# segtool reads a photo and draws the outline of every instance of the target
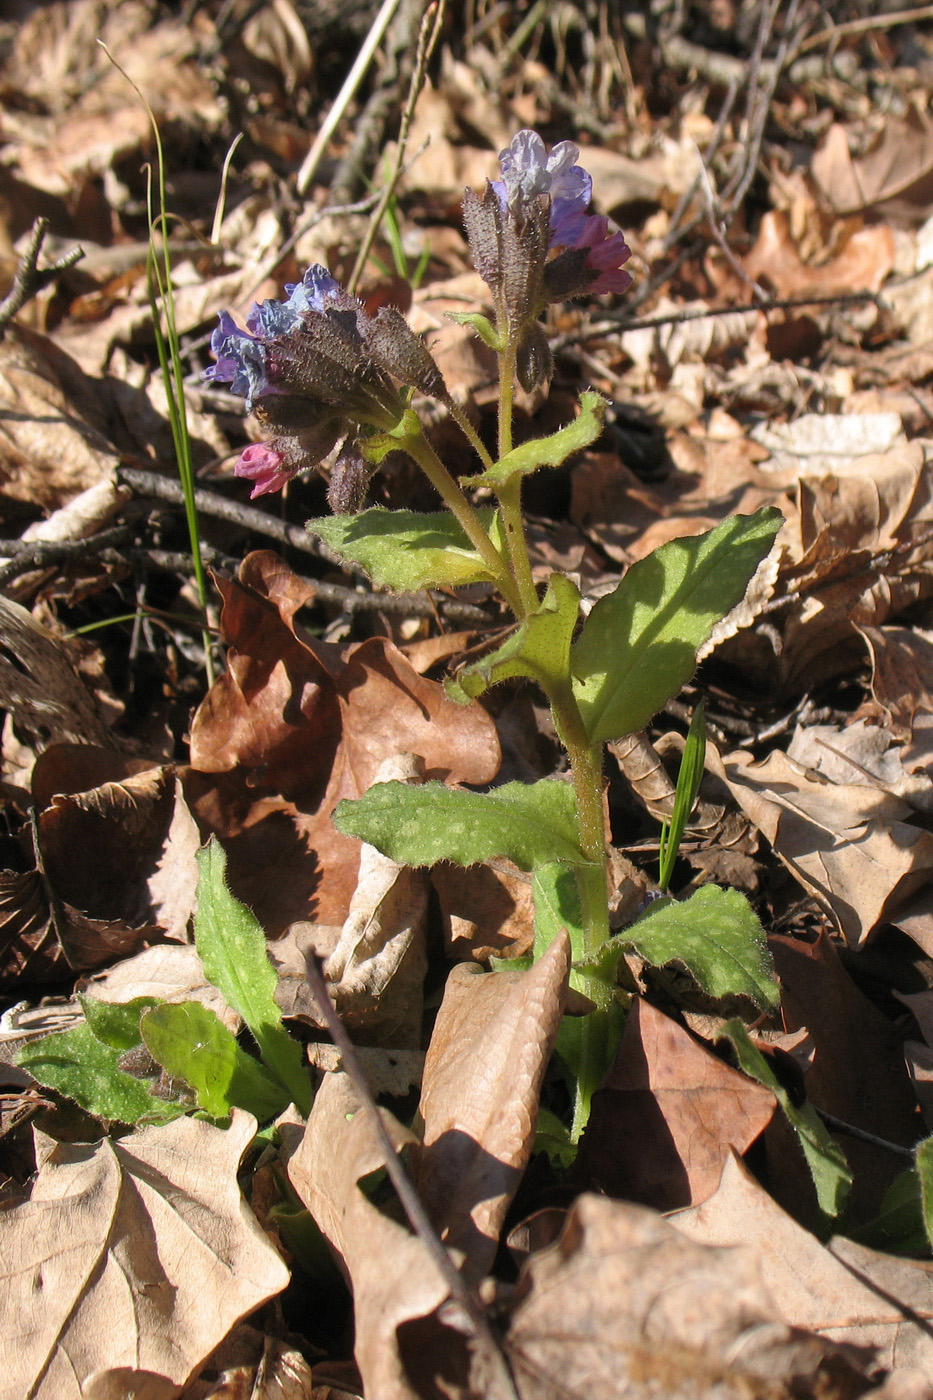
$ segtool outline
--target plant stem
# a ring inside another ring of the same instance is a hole
[[[458,522],[488,568],[503,597],[517,617],[521,619],[526,614],[522,596],[505,562],[486,533],[476,513],[457,482],[437,455],[425,436],[412,434],[399,443],[422,469]]]
[[[512,568],[523,601],[523,613],[534,611],[538,605],[538,596],[534,583],[527,548],[521,504],[521,476],[517,474],[495,490],[500,503]],[[512,450],[512,425],[516,355],[516,337],[509,327],[506,313],[500,312],[498,319],[498,331],[504,343],[504,348],[499,358],[498,453],[500,461]]]

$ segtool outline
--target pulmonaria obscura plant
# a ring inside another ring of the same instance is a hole
[[[640,730],[689,679],[715,624],[740,601],[782,522],[772,508],[728,519],[707,534],[669,542],[638,562],[584,617],[579,590],[568,576],[554,571],[540,595],[532,574],[522,516],[522,483],[531,472],[558,466],[600,436],[605,403],[596,392],[582,393],[576,419],[549,436],[512,445],[513,383],[531,389],[549,381],[553,360],[540,316],[549,304],[577,296],[626,290],[630,250],[604,217],[589,212],[593,184],[570,141],[548,150],[538,134],[522,130],[501,155],[501,178],[464,196],[464,218],[474,262],[490,290],[493,315],[460,315],[499,357],[498,443],[494,458],[450,395],[431,355],[398,312],[384,309],[371,318],[322,267],[312,267],[284,299],[253,307],[242,331],[225,312],[211,342],[218,362],[206,374],[243,395],[270,437],[244,451],[235,472],[254,481],[253,496],[275,490],[343,444],[331,477],[332,516],[307,527],[378,586],[396,591],[492,582],[515,616],[517,627],[504,643],[448,680],[448,693],[463,704],[510,677],[533,679],[545,694],[569,761],[570,779],[507,784],[482,794],[431,784],[382,783],[336,809],[334,823],[400,862],[416,865],[507,858],[533,876],[537,957],[564,928],[573,946],[572,986],[589,1000],[589,1014],[566,1019],[558,1047],[577,1084],[573,1139],[586,1123],[590,1102],[614,1052],[629,996],[618,983],[622,956],[629,950],[658,965],[677,958],[712,995],[743,994],[762,1008],[778,1000],[761,927],[743,895],[706,885],[685,901],[659,898],[636,923],[614,935],[610,930],[602,768],[604,743]],[[408,452],[434,486],[447,510],[436,515],[362,507],[368,478],[389,452]],[[479,459],[476,474],[457,480],[438,457],[409,402],[411,389],[445,403]],[[497,504],[478,510],[468,493],[481,487]]]

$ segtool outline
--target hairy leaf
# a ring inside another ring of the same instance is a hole
[[[66,1031],[49,1035],[24,1047],[17,1057],[17,1064],[24,1068],[42,1085],[54,1089],[72,1099],[88,1112],[104,1119],[133,1124],[144,1118],[157,1122],[167,1121],[185,1110],[186,1106],[168,1102],[151,1094],[145,1082],[123,1071],[119,1066],[121,1051],[98,1040],[88,1024],[80,1024]]]
[[[229,1005],[240,1014],[255,1039],[265,1066],[274,1074],[303,1114],[309,1112],[311,1100],[310,1079],[302,1064],[301,1046],[286,1033],[274,994],[279,977],[268,959],[264,934],[254,915],[230,894],[224,879],[226,855],[215,838],[199,854],[198,910],[195,919],[195,942],[208,980],[220,990]]]
[[[306,529],[323,540],[342,559],[361,567],[377,586],[402,591],[489,581],[491,577],[489,570],[454,517],[447,512],[423,513],[374,507],[354,515],[336,515],[309,521]],[[489,509],[479,512],[484,527],[496,538],[500,533],[497,512]]]
[[[751,1077],[771,1090],[790,1124],[796,1133],[813,1179],[820,1208],[828,1215],[837,1216],[844,1207],[853,1179],[845,1157],[810,1103],[797,1108],[771,1068],[764,1054],[753,1044],[743,1023],[736,1018],[722,1025],[716,1039],[728,1038],[735,1049],[740,1068]]]
[[[215,1117],[227,1117],[234,1106],[244,1109],[264,1123],[289,1106],[289,1092],[238,1044],[237,1040],[212,1010],[195,1001],[156,1006],[142,1016],[140,1027],[144,1043],[154,1059],[172,1075],[183,1079],[195,1092],[199,1107]]]
[[[490,469],[471,478],[464,478],[467,484],[493,487],[502,485],[517,475],[527,475],[543,467],[559,467],[571,454],[592,444],[602,432],[606,401],[599,395],[589,390],[580,396],[580,413],[573,422],[543,438],[533,438],[514,448]]]
[[[418,866],[445,860],[468,866],[496,856],[510,859],[523,870],[531,870],[555,860],[576,864],[585,862],[576,840],[575,801],[571,787],[556,780],[543,780],[533,784],[509,783],[484,794],[455,790],[436,782],[417,786],[399,782],[376,784],[358,799],[341,801],[334,812],[334,823],[342,833],[359,837],[400,863]]]
[[[685,965],[705,991],[714,996],[746,995],[762,1008],[778,1006],[781,992],[774,978],[764,930],[747,899],[738,891],[707,883],[684,902],[664,898],[655,902],[641,918],[606,945],[601,963],[619,957],[623,947],[633,946],[646,961],[658,967],[675,960]]]
[[[526,618],[518,629],[498,648],[480,660],[461,669],[455,677],[444,684],[449,697],[462,703],[468,702],[481,694],[489,687],[511,677],[522,676],[543,682],[564,680],[568,672],[571,641],[579,612],[580,593],[570,579],[557,573],[551,575],[545,595],[537,611]]]
[[[88,1025],[95,1036],[104,1044],[121,1051],[129,1050],[141,1043],[140,1026],[140,1017],[145,1010],[158,1004],[158,999],[150,996],[137,997],[126,1003],[112,1003],[78,993],[78,999]]]
[[[592,744],[618,738],[643,728],[666,701],[676,695],[695,669],[697,653],[718,621],[740,601],[759,563],[768,554],[783,518],[774,508],[763,508],[752,515],[731,517],[705,535],[669,541],[632,566],[614,591],[596,602],[571,653],[574,688]]]

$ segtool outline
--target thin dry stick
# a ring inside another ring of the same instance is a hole
[[[0,340],[2,340],[9,324],[27,302],[48,285],[63,271],[71,267],[84,256],[84,250],[79,246],[72,249],[45,269],[39,270],[37,266],[43,242],[48,229],[48,219],[38,218],[34,223],[21,259],[14,275],[11,290],[0,305]]]
[[[351,274],[346,285],[351,296],[355,293],[375,238],[403,171],[408,136],[417,101],[424,83],[427,66],[435,49],[445,14],[447,0],[432,0],[426,8],[420,27],[416,57],[405,108],[402,115],[395,157],[391,171],[371,217]]]
[[[836,43],[843,38],[861,34],[872,30],[881,29],[887,30],[895,26],[911,23],[918,23],[933,19],[933,5],[926,5],[910,10],[882,13],[836,24],[825,30],[809,36],[800,43],[797,50],[798,56],[815,48]]]
[[[382,5],[353,64],[320,130],[299,171],[296,182],[298,194],[305,195],[315,175],[326,148],[356,91],[399,5],[400,0],[384,0]]]
[[[349,1077],[380,1146],[385,1166],[412,1229],[425,1247],[449,1289],[452,1297],[461,1307],[472,1325],[477,1345],[482,1347],[488,1363],[504,1387],[504,1393],[512,1400],[519,1400],[507,1358],[482,1309],[438,1237],[423,1205],[408,1177],[370,1091],[352,1043],[334,1007],[323,974],[320,959],[312,952],[306,956],[306,973],[311,992],[334,1043],[340,1052],[343,1068]]]

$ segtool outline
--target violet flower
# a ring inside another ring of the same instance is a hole
[[[204,371],[204,378],[229,385],[272,436],[266,442],[249,444],[234,467],[235,474],[255,482],[250,498],[281,489],[296,473],[320,463],[342,438],[352,442],[359,434],[392,431],[402,419],[408,405],[395,380],[439,397],[445,393],[439,370],[426,349],[401,315],[385,308],[372,319],[321,265],[307,270],[300,283],[286,285],[287,298],[252,305],[242,331],[227,312],[222,312],[210,343],[217,363]]]
[[[592,178],[578,162],[579,148],[570,141],[560,142],[549,151],[541,137],[532,130],[520,131],[500,156],[503,179],[490,183],[482,200],[471,191],[465,192],[464,215],[476,266],[497,297],[504,294],[506,314],[515,331],[550,302],[564,300],[584,292],[622,292],[630,285],[631,275],[620,270],[631,254],[620,232],[610,233],[607,218],[587,213],[592,196]],[[546,229],[541,229],[546,212]]]

